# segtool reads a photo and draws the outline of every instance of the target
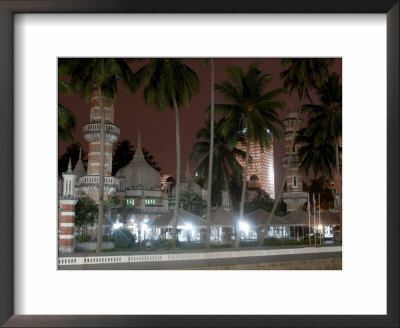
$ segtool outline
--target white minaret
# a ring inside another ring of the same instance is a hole
[[[67,172],[63,173],[62,172],[63,181],[64,179],[63,186],[63,196],[66,197],[75,197],[75,180],[76,176],[73,172],[72,169],[71,161],[71,157],[70,156]]]

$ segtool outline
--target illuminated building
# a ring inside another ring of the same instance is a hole
[[[260,189],[261,189],[268,193],[271,198],[275,198],[274,169],[273,146],[271,141],[271,147],[262,149],[258,143],[250,143],[250,153],[251,161],[249,162],[247,174],[247,184],[248,198],[251,199],[255,197]],[[242,151],[246,151],[246,146],[240,143],[238,143],[236,147]],[[238,158],[238,160],[242,167],[244,167],[244,159]]]
[[[175,179],[170,175],[162,175],[146,161],[141,144],[140,133],[137,148],[131,162],[121,168],[112,177],[112,159],[113,145],[117,140],[120,134],[120,130],[114,123],[114,104],[104,102],[105,118],[104,199],[106,200],[116,197],[120,199],[120,206],[124,205],[129,216],[126,224],[128,228],[135,232],[139,238],[144,239],[147,232],[146,227],[147,222],[162,214],[170,212],[175,206]],[[75,215],[75,205],[79,198],[90,197],[93,201],[98,202],[99,198],[100,146],[100,109],[97,91],[94,89],[90,103],[90,122],[83,126],[83,135],[89,144],[87,170],[83,164],[80,151],[79,158],[73,170],[70,161],[67,172],[63,172],[59,185],[59,252],[73,252],[73,244],[75,229],[74,219]],[[181,191],[191,190],[199,194],[204,200],[206,196],[206,191],[198,185],[190,174],[188,165],[185,176],[181,178]],[[109,225],[111,213],[106,213],[106,218],[103,227],[103,233],[107,233],[111,229],[120,226],[119,217],[113,226]],[[89,235],[94,235],[96,230],[96,223],[87,227]]]
[[[303,206],[307,201],[307,192],[302,191],[302,176],[299,171],[300,161],[300,157],[298,153],[298,145],[294,145],[292,152],[291,162],[286,181],[287,185],[287,192],[284,192],[282,196],[283,201],[287,204],[287,208],[288,212],[294,211]],[[290,148],[293,136],[293,132],[295,124],[296,119],[298,114],[294,112],[290,112],[287,116],[283,121],[285,125],[285,151],[286,155],[282,159],[282,166],[286,168],[287,167]],[[301,122],[301,118],[299,121],[299,127]]]
[[[100,108],[97,90],[94,90],[90,102],[90,122],[83,127],[83,136],[89,143],[88,162],[86,175],[82,176],[81,173],[83,165],[80,158],[76,166],[75,172],[77,176],[76,188],[77,190],[76,194],[80,197],[89,197],[95,201],[98,201],[99,195],[98,190],[100,166],[100,134],[101,122]],[[109,199],[116,191],[118,187],[118,180],[111,175],[112,167],[112,153],[113,145],[117,140],[120,134],[120,129],[114,123],[114,103],[109,104],[104,102],[105,128],[105,141],[104,164],[104,199]],[[79,172],[77,168],[80,167]]]

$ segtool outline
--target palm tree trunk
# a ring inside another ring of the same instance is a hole
[[[250,142],[247,138],[246,153],[245,162],[243,174],[243,180],[241,198],[240,206],[239,219],[240,222],[243,218],[244,214],[244,208],[246,192],[247,182],[247,175],[249,159],[250,147]],[[237,222],[236,241],[235,239],[236,245],[236,247],[239,247],[240,241],[240,235],[239,222]]]
[[[336,160],[337,179],[338,181],[338,191],[339,195],[338,204],[339,213],[340,225],[340,235],[339,237],[341,241],[342,239],[343,230],[342,223],[342,204],[341,199],[342,201],[341,182],[340,166],[339,151],[339,144],[338,146],[339,140],[336,140],[335,144]]]
[[[287,166],[284,175],[278,195],[275,200],[274,204],[269,216],[267,224],[267,227],[269,227],[271,221],[276,209],[279,202],[282,196],[283,191],[285,183],[286,183],[288,172],[290,168],[291,164],[293,151],[293,147],[295,142],[296,135],[298,128],[300,120],[300,115],[302,111],[302,107],[303,97],[301,97],[300,100],[299,108],[297,117],[295,123],[292,135],[292,138],[289,151],[288,158]],[[259,244],[261,246],[263,245],[266,233],[266,229],[261,235],[260,237]]]
[[[176,189],[175,202],[175,206],[173,219],[173,223],[172,238],[171,237],[172,244],[172,248],[176,248],[177,228],[177,222],[178,212],[180,200],[180,192],[181,170],[181,161],[180,138],[180,132],[179,115],[178,106],[175,97],[173,97],[173,102],[175,114],[176,132],[176,144],[177,166],[177,173],[176,184],[175,191]]]
[[[333,187],[334,183],[332,179],[330,181],[331,190],[333,198],[334,203],[333,204],[333,205],[335,209],[338,208],[337,203],[336,195]]]
[[[231,195],[230,190],[229,184],[229,180],[228,178],[225,170],[222,170],[224,178],[225,189],[228,195],[228,199],[230,203],[230,209],[233,214],[233,204]]]
[[[214,142],[214,59],[211,59],[211,115],[210,119],[211,123],[210,128],[210,145],[209,162],[207,194],[207,223],[206,238],[205,247],[207,250],[210,246],[211,222],[211,202],[212,184],[213,158],[214,152],[213,154]]]
[[[100,161],[99,184],[99,196],[98,215],[97,236],[96,249],[96,253],[101,252],[102,248],[103,223],[104,217],[104,169],[105,163],[104,159],[105,153],[105,112],[103,103],[102,99],[101,86],[99,83],[98,88],[98,96],[101,115],[100,141]]]

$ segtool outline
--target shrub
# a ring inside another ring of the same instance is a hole
[[[105,242],[110,242],[114,241],[114,236],[112,235],[103,235],[102,237],[102,241]]]
[[[102,237],[102,241],[105,242],[113,242],[114,240],[114,236],[112,235],[103,235]],[[95,237],[94,240],[94,242],[97,242],[97,237]]]
[[[91,236],[89,235],[77,235],[79,236],[75,236],[75,241],[78,242],[89,242],[91,238]]]
[[[136,236],[132,234],[132,232],[128,229],[122,228],[120,229],[114,230],[113,235],[114,240],[114,244],[116,248],[132,248],[134,245],[136,240]]]

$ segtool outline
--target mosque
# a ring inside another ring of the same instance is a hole
[[[154,218],[171,211],[175,206],[175,176],[167,174],[161,174],[146,162],[141,145],[141,140],[139,135],[137,149],[131,162],[123,167],[112,177],[112,158],[113,144],[117,141],[121,131],[114,123],[114,103],[105,104],[105,147],[104,200],[110,199],[115,196],[124,201],[135,211],[128,225],[133,230]],[[83,127],[83,135],[89,145],[87,171],[82,162],[81,153],[73,171],[70,161],[67,172],[62,173],[62,187],[59,192],[59,252],[73,252],[75,205],[79,198],[88,197],[95,201],[99,199],[98,185],[99,181],[100,157],[100,109],[97,91],[95,90],[90,101],[90,122]],[[247,179],[248,189],[248,199],[254,197],[255,191],[262,189],[270,194],[271,198],[275,199],[273,149],[262,150],[257,144],[251,144],[251,150],[252,162],[249,167]],[[284,201],[288,204],[288,211],[294,211],[306,201],[307,194],[301,191],[301,176],[298,169],[297,153],[295,153],[293,162],[287,179],[288,191],[283,196]],[[191,190],[206,199],[207,191],[197,184],[191,175],[188,163],[185,174],[181,179],[181,190]],[[285,139],[286,145],[286,152],[288,153],[294,121],[297,118],[290,114],[285,121],[286,127]],[[225,190],[222,194],[222,209],[231,210],[231,201],[228,194]],[[92,227],[93,235],[96,227]],[[285,157],[282,164],[285,165]]]
[[[147,163],[144,157],[139,133],[137,149],[131,162],[120,169],[112,177],[112,156],[113,144],[117,141],[121,131],[114,123],[114,104],[105,104],[105,152],[104,185],[104,200],[110,199],[115,196],[124,201],[133,209],[134,215],[128,224],[132,224],[131,229],[175,208],[175,179],[173,175],[161,176],[159,172]],[[85,170],[80,153],[79,158],[73,170],[70,161],[67,172],[62,173],[62,186],[59,191],[59,201],[60,205],[59,218],[60,242],[60,252],[70,252],[73,246],[74,230],[74,211],[64,209],[72,209],[77,202],[79,198],[88,197],[97,202],[99,198],[98,186],[99,182],[100,154],[100,109],[97,92],[95,90],[90,101],[90,123],[83,126],[83,134],[89,145],[87,170]],[[186,173],[181,179],[181,191],[192,190],[206,200],[206,190],[196,183],[191,175],[187,164]],[[91,227],[90,231],[95,232],[96,227]]]

